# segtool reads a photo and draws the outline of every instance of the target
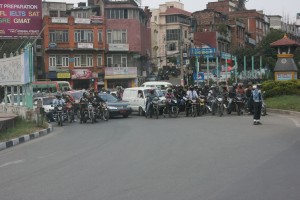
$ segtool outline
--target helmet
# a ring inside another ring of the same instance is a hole
[[[83,95],[83,97],[86,97],[84,98],[88,97],[89,93],[88,92],[84,92]]]
[[[149,93],[150,91],[150,94],[154,94],[154,89],[150,89]]]
[[[194,90],[194,87],[192,86],[189,87],[190,90]]]
[[[57,93],[56,96],[56,98],[60,99],[62,97],[61,93]]]
[[[168,87],[167,92],[172,92],[172,90],[173,89],[169,88]]]

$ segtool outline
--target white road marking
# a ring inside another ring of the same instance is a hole
[[[22,163],[25,161],[23,160],[16,160],[18,161],[14,161],[6,163],[0,166],[0,168],[2,168],[10,165]]]
[[[291,120],[292,120],[297,127],[300,128],[300,121],[297,120],[293,118],[288,118]]]

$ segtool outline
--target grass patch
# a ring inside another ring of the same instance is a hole
[[[24,120],[23,119],[18,117],[16,120],[14,128],[10,128],[0,134],[0,142],[4,142],[9,140],[12,139],[20,137],[24,135],[33,133],[39,130],[41,130],[47,128],[47,124],[46,123],[42,126],[38,127],[35,122],[28,121]]]
[[[269,98],[268,97],[265,101],[267,105],[268,108],[280,109],[285,110],[297,111],[300,112],[300,96],[294,95],[283,95],[285,96],[280,96]]]

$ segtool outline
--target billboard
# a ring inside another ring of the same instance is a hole
[[[38,36],[42,28],[42,0],[0,0],[0,37],[19,37]]]
[[[29,83],[30,79],[29,64],[29,50],[27,47],[24,52],[20,55],[13,57],[0,59],[0,86],[7,85],[13,86],[26,84]]]

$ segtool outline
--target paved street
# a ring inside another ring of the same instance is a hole
[[[300,194],[300,174],[299,170],[300,162],[300,119],[271,114],[262,118],[263,126],[253,126],[251,116],[233,116],[225,116],[221,118],[216,116],[208,116],[195,118],[161,119],[157,120],[134,116],[127,119],[119,118],[95,124],[79,124],[67,125],[62,128],[54,126],[55,132],[47,136],[0,152],[0,200],[135,200],[284,200],[299,200]]]

